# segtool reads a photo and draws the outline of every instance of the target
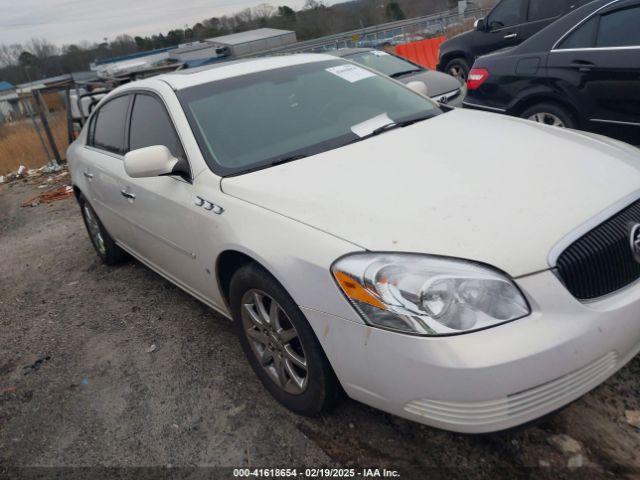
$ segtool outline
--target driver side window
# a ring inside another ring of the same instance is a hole
[[[494,9],[489,16],[488,21],[489,30],[496,30],[524,23],[525,19],[525,8],[526,4],[525,0],[502,0]]]

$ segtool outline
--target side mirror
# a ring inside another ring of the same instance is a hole
[[[133,178],[139,178],[154,177],[164,175],[171,174],[178,161],[171,153],[167,147],[162,145],[157,145],[143,148],[131,151],[124,156],[124,167],[127,174]]]
[[[482,18],[475,21],[474,26],[475,30],[480,31],[485,31],[486,29],[486,23],[484,18]]]
[[[420,81],[413,81],[406,84],[407,87],[415,92],[420,94],[426,97],[428,97],[428,88],[426,84],[424,82]]]

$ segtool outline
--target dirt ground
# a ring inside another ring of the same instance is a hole
[[[20,208],[20,203],[39,191],[34,184],[20,181],[0,187],[0,476],[25,466],[124,467],[145,466],[308,467],[331,466],[397,469],[403,478],[640,478],[640,431],[625,421],[625,410],[640,410],[640,357],[632,362],[602,386],[560,412],[532,426],[505,433],[477,436],[452,434],[409,422],[346,399],[332,413],[317,419],[300,418],[281,407],[263,389],[244,358],[229,322],[134,260],[114,269],[101,264],[91,248],[74,198],[32,208]],[[556,434],[567,434],[579,442],[580,453],[563,453],[549,441]]]

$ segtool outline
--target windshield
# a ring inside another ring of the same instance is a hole
[[[182,90],[177,93],[207,163],[214,172],[223,176],[237,174],[334,149],[383,131],[380,127],[413,118],[429,117],[441,113],[436,104],[382,76],[341,60],[330,60],[270,70],[216,81]]]
[[[423,69],[405,60],[382,51],[372,50],[347,56],[346,58],[350,60],[380,72],[391,77],[395,77],[403,75],[422,71]]]

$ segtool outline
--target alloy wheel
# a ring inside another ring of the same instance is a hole
[[[101,229],[97,219],[90,206],[85,203],[82,209],[87,225],[90,237],[94,245],[100,254],[106,255],[106,248],[104,239],[102,235]]]
[[[251,348],[259,363],[274,383],[287,393],[295,395],[301,394],[306,390],[309,377],[307,359],[296,329],[284,310],[271,296],[257,289],[252,289],[243,294],[241,315],[243,328]]]
[[[553,114],[545,112],[540,112],[532,115],[528,118],[529,120],[548,125],[564,128],[566,127],[563,121],[557,116]]]

